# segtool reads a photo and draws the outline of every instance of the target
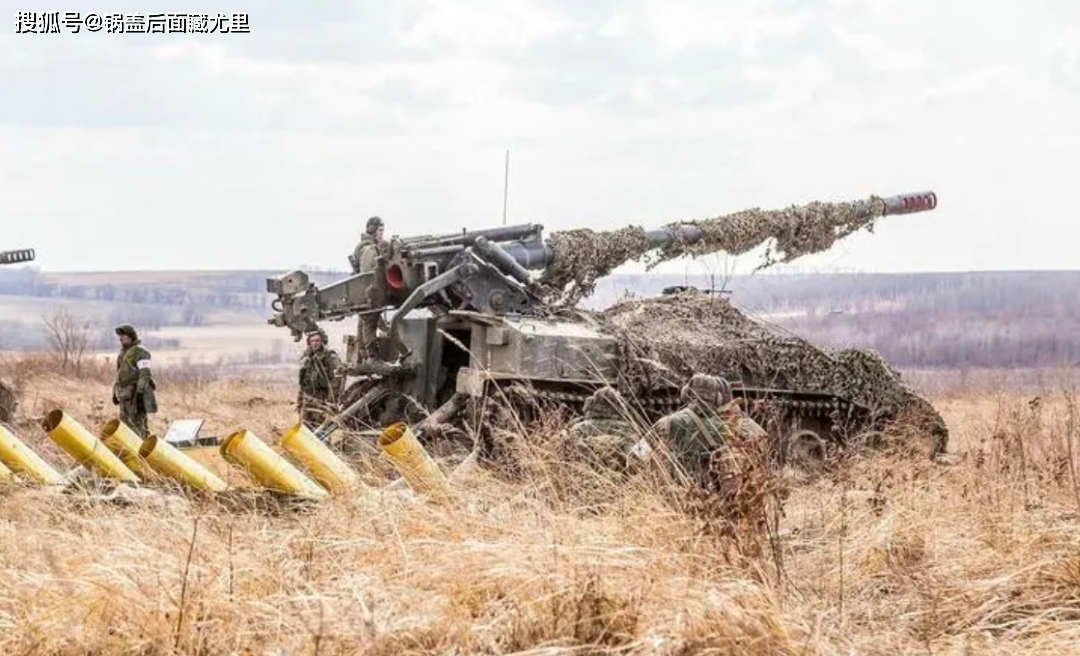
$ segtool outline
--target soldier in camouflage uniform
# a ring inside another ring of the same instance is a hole
[[[682,467],[693,483],[706,488],[715,488],[716,480],[713,472],[717,459],[726,451],[733,434],[718,412],[720,408],[730,402],[732,397],[730,385],[724,379],[703,374],[694,374],[681,390],[681,397],[684,407],[657,422],[658,433],[666,439],[668,449],[674,461]]]
[[[299,373],[299,392],[297,404],[303,423],[311,428],[318,428],[327,417],[327,412],[340,400],[344,381],[343,365],[337,353],[326,347],[326,335],[320,330],[309,334],[307,338],[308,347],[301,360],[301,367]]]
[[[367,221],[365,233],[356,247],[351,258],[354,273],[367,273],[376,271],[379,254],[379,247],[383,243],[384,223],[380,217],[374,216]],[[367,360],[377,360],[379,355],[375,343],[379,321],[379,313],[374,313],[359,315],[359,328],[361,343]],[[374,307],[375,297],[368,299]],[[376,289],[372,287],[373,294]]]
[[[120,420],[143,439],[148,435],[148,414],[157,412],[156,386],[151,369],[151,355],[147,349],[143,347],[133,326],[125,324],[115,328],[121,347],[117,360],[117,371],[112,394],[113,404],[118,406]]]
[[[751,418],[743,408],[743,400],[733,398],[720,408],[719,414],[732,433],[744,443],[764,443],[768,438],[768,434],[761,425]]]
[[[584,404],[583,417],[573,424],[569,430],[572,448],[575,454],[601,466],[623,472],[629,472],[639,459],[631,456],[632,450],[639,439],[631,421],[628,421],[619,410],[626,403],[616,389],[606,386],[596,391]]]

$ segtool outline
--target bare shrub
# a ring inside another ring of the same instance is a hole
[[[58,307],[53,313],[42,317],[42,321],[50,344],[59,359],[59,365],[62,372],[73,372],[76,376],[81,375],[84,356],[91,345],[92,322],[88,319],[75,316],[63,307]]]

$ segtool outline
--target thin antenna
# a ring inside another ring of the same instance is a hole
[[[503,225],[506,225],[507,211],[508,187],[509,169],[509,163],[510,151],[506,149],[505,155],[504,178],[504,193],[503,216]]]

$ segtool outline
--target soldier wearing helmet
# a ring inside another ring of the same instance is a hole
[[[307,334],[307,348],[301,360],[299,375],[299,391],[297,405],[303,423],[313,429],[321,425],[336,404],[340,401],[344,379],[342,362],[336,352],[326,347],[327,337],[321,329]]]
[[[719,414],[719,409],[731,401],[732,395],[730,385],[725,379],[704,374],[694,374],[681,390],[683,408],[661,419],[656,427],[661,435],[665,437],[673,460],[679,464],[697,485],[711,487],[710,465],[714,458],[713,453],[726,451],[733,434]]]
[[[379,216],[372,216],[366,223],[365,232],[350,259],[354,273],[371,273],[376,271],[379,257],[379,248],[384,242],[384,222]],[[371,360],[378,359],[376,340],[379,317],[378,312],[359,315],[359,332],[366,359]],[[376,287],[372,286],[370,290],[372,295],[368,300],[374,308],[377,301],[375,297]]]
[[[616,389],[606,386],[597,391],[585,401],[582,417],[569,428],[572,447],[575,453],[600,466],[622,472],[630,471],[636,463],[631,454],[636,451],[635,445],[640,441],[631,421],[627,419],[625,412],[625,401]]]
[[[143,439],[148,435],[148,414],[157,412],[156,386],[151,369],[151,354],[142,344],[134,327],[125,323],[114,330],[122,347],[117,358],[116,378],[113,385],[112,398],[113,404],[118,406],[120,420]]]

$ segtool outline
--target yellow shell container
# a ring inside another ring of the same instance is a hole
[[[13,478],[13,473],[9,468],[2,464],[0,464],[0,482],[7,482]]]
[[[107,448],[121,459],[126,466],[142,480],[151,480],[155,478],[154,471],[138,454],[144,441],[127,425],[117,418],[109,421],[102,426],[99,432],[99,436]]]
[[[282,456],[251,432],[245,429],[240,429],[229,435],[220,446],[221,455],[227,462],[244,468],[260,484],[270,489],[285,493],[314,498],[325,498],[329,493],[309,478]]]
[[[64,477],[54,468],[20,440],[2,424],[0,424],[0,461],[14,472],[23,474],[40,483],[48,485],[62,485],[65,481]]]
[[[228,484],[208,468],[164,440],[160,439],[155,435],[149,435],[142,443],[137,455],[147,463],[158,474],[202,491],[219,492],[226,491]]]
[[[447,500],[454,496],[446,477],[423,447],[407,424],[399,422],[391,425],[382,431],[378,439],[379,446],[390,458],[396,468],[412,489],[416,492]]]
[[[49,436],[79,464],[87,467],[100,476],[137,484],[140,480],[126,465],[95,436],[61,409],[56,409],[47,414],[42,426]]]
[[[281,448],[297,462],[309,471],[319,485],[334,493],[341,493],[356,489],[360,484],[359,476],[342,459],[320,440],[301,422],[288,429],[280,441]]]

